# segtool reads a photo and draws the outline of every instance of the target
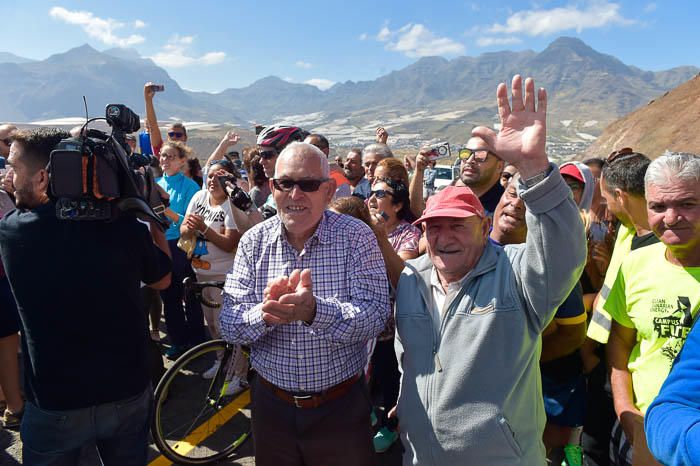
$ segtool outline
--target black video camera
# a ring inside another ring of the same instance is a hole
[[[48,169],[50,174],[50,191],[57,200],[56,209],[57,218],[80,221],[109,221],[121,214],[129,212],[146,221],[154,221],[165,229],[170,223],[164,215],[165,208],[155,187],[153,177],[148,170],[139,169],[141,164],[134,160],[125,138],[126,134],[137,131],[140,126],[139,117],[126,106],[119,104],[111,104],[106,107],[106,120],[112,129],[112,134],[87,128],[88,123],[97,119],[88,120],[78,137],[64,139],[51,151]]]
[[[221,175],[217,176],[217,180],[222,188],[228,195],[232,204],[237,208],[245,212],[249,210],[253,204],[251,198],[244,190],[237,186],[236,181],[238,177],[234,175],[230,174],[228,175]]]

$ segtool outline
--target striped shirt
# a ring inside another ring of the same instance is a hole
[[[301,252],[296,251],[288,242],[280,219],[276,216],[257,225],[244,234],[239,244],[233,268],[226,278],[223,307],[220,317],[222,336],[228,341],[251,345],[251,365],[261,376],[275,385],[290,392],[311,393],[327,389],[359,373],[366,364],[365,342],[381,333],[390,314],[389,299],[385,265],[374,234],[363,222],[351,217],[326,211],[314,234],[307,240]],[[298,269],[311,269],[314,296],[317,302],[316,315],[311,325],[296,322],[282,325],[267,325],[262,318],[263,292],[269,281]]]

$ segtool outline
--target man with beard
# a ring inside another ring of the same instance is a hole
[[[371,186],[368,180],[365,176],[365,170],[362,164],[362,150],[358,148],[353,148],[348,153],[343,167],[344,173],[350,184],[353,195],[365,199],[369,198]]]
[[[26,403],[21,429],[24,465],[77,465],[83,445],[95,444],[104,464],[141,465],[146,463],[153,391],[150,381],[147,353],[148,327],[141,303],[140,287],[143,282],[156,289],[166,289],[171,281],[169,250],[164,234],[157,226],[147,227],[133,216],[124,214],[109,222],[60,220],[56,215],[56,201],[49,196],[49,156],[56,144],[69,134],[45,128],[15,134],[10,154],[17,208],[0,220],[0,254],[17,304],[22,324]]]
[[[485,210],[487,216],[492,216],[504,190],[499,181],[505,163],[495,154],[489,150],[485,141],[481,137],[470,137],[465,147],[459,151],[460,165],[460,178],[455,184],[469,187],[477,195]]]

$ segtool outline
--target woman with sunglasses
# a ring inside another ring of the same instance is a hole
[[[236,248],[241,236],[236,227],[227,193],[223,189],[217,177],[238,178],[238,171],[231,161],[224,159],[212,161],[208,168],[206,183],[203,189],[196,193],[190,202],[180,231],[183,238],[192,238],[196,243],[193,254],[192,265],[198,281],[222,281],[233,264]],[[234,367],[234,376],[230,381],[227,395],[233,395],[243,389],[247,368],[246,358],[239,349],[233,361]],[[219,315],[220,309],[203,305],[202,307],[211,338],[220,339]],[[206,300],[222,304],[222,294],[217,288],[207,288],[202,291]],[[212,367],[201,375],[206,379],[214,378],[221,361],[217,360]]]
[[[168,141],[163,144],[159,155],[163,176],[156,181],[169,194],[169,207],[165,213],[172,222],[165,234],[169,244],[173,265],[171,286],[161,292],[167,329],[171,344],[165,354],[168,358],[177,359],[189,346],[197,344],[204,340],[204,331],[202,311],[197,299],[189,299],[183,311],[182,301],[183,293],[182,280],[188,276],[195,277],[186,253],[176,246],[180,237],[180,229],[189,203],[200,188],[192,179],[186,177],[182,172],[191,150],[181,142]]]
[[[415,218],[411,212],[408,188],[403,182],[388,178],[376,178],[367,202],[377,236],[386,236],[379,239],[380,245],[388,241],[394,251],[386,251],[387,247],[381,247],[387,265],[395,263],[397,258],[401,262],[418,257],[418,247],[421,231],[407,221]],[[390,319],[385,329],[377,338],[376,346],[372,355],[372,378],[381,388],[385,416],[389,409],[395,406],[398,396],[400,376],[394,350],[394,342],[395,328],[393,319]],[[398,433],[388,427],[384,416],[383,427],[379,429],[373,440],[375,451],[384,453],[398,438]],[[401,164],[401,168],[405,173],[405,168]]]

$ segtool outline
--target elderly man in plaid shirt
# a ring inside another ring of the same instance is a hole
[[[251,363],[257,374],[252,384],[252,413],[257,465],[364,465],[373,463],[370,418],[371,405],[361,372],[366,363],[365,342],[382,332],[390,313],[385,266],[376,239],[370,228],[359,220],[325,210],[336,190],[324,153],[310,144],[292,143],[279,155],[271,187],[278,209],[277,216],[254,227],[242,237],[231,273],[227,277],[221,323],[222,334],[228,341],[251,345]]]

